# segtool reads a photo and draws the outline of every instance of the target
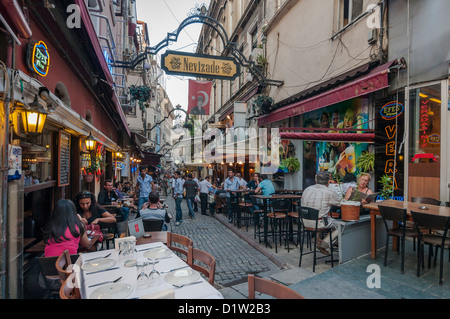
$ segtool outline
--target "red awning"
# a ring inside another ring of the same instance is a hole
[[[396,61],[392,61],[377,67],[367,74],[356,80],[339,86],[334,89],[325,92],[312,97],[305,100],[299,101],[276,110],[269,114],[258,117],[258,126],[260,126],[292,117],[319,109],[331,105],[350,99],[362,96],[382,89],[388,87],[388,79],[389,67]]]
[[[366,143],[374,143],[375,137],[375,133],[321,133],[299,132],[279,132],[282,139],[300,140],[311,141],[326,141],[343,142]]]

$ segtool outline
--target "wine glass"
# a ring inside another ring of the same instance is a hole
[[[137,272],[137,289],[145,289],[149,287],[149,278],[145,271],[147,264],[143,262],[139,262],[136,264]]]
[[[151,270],[148,276],[149,287],[150,286],[158,286],[160,283],[161,276],[160,274],[155,268],[156,261],[152,262],[150,260],[149,266],[150,264]]]

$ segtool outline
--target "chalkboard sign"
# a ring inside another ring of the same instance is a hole
[[[69,185],[70,169],[70,143],[71,135],[68,133],[63,131],[59,131],[58,156],[58,187],[63,186]]]

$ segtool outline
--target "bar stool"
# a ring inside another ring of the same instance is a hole
[[[286,221],[288,213],[290,206],[290,201],[286,199],[272,199],[272,212],[268,213],[267,216],[271,222],[272,230],[272,237],[274,241],[275,247],[275,251],[277,254],[277,238],[279,236],[280,240],[280,246],[282,243],[282,237],[287,235],[287,231],[282,228],[286,226]],[[288,242],[288,237],[284,239]],[[276,234],[278,229],[278,236]]]
[[[249,195],[251,202],[252,206],[250,211],[250,207],[248,208],[250,212],[253,212],[252,215],[254,226],[254,238],[256,239],[257,235],[258,237],[259,243],[261,243],[261,234],[262,236],[261,229],[260,218],[264,211],[261,208],[260,210],[256,199],[253,195]],[[258,207],[258,209],[255,209],[255,207]]]

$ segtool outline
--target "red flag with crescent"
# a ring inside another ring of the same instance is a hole
[[[205,81],[189,80],[189,97],[188,110],[188,114],[193,115],[209,115],[210,105],[210,97],[212,85],[212,81]]]

